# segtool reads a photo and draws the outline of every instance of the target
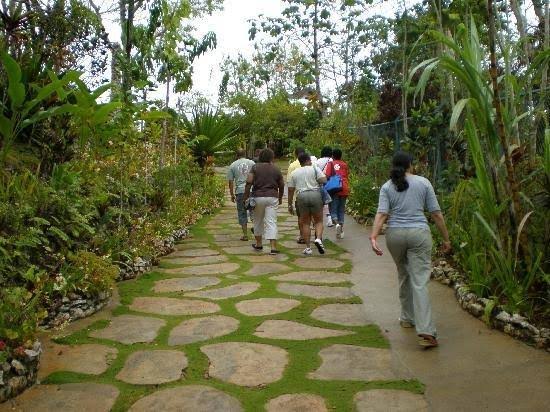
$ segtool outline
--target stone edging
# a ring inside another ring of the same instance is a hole
[[[550,352],[550,328],[538,328],[528,322],[526,318],[518,314],[509,314],[501,306],[495,306],[491,308],[489,314],[485,313],[489,311],[491,300],[479,297],[469,289],[466,278],[444,260],[440,260],[437,264],[434,262],[432,273],[432,278],[454,289],[455,296],[462,308],[477,318],[482,319],[493,328],[503,332],[511,336],[516,339],[523,341],[537,348]]]
[[[62,299],[54,303],[48,310],[48,315],[41,326],[48,328],[56,328],[73,321],[90,316],[102,309],[109,301],[111,294],[107,292],[103,292],[96,296],[86,296],[82,294],[70,293]],[[127,264],[121,265],[118,280],[126,280],[133,279],[150,270],[154,264],[158,263],[159,258],[168,254],[174,250],[175,242],[185,238],[189,233],[189,229],[178,229],[166,238],[156,242],[155,247],[156,252],[153,257],[149,259],[141,257],[135,258],[131,264]]]
[[[151,270],[152,266],[158,263],[160,257],[167,255],[175,250],[175,243],[185,238],[189,235],[189,231],[186,227],[175,231],[169,236],[167,238],[157,241],[155,245],[155,254],[150,258],[137,257],[131,264],[124,264],[120,266],[119,280],[126,280],[133,279],[142,274]]]
[[[37,381],[37,373],[40,361],[40,356],[42,351],[40,342],[36,341],[31,349],[24,349],[20,355],[16,357],[10,357],[6,362],[0,363],[0,403],[5,402],[6,400],[16,396],[24,391],[28,387],[32,386]]]

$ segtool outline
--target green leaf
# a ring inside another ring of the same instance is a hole
[[[471,101],[471,98],[465,98],[458,101],[453,108],[453,109],[450,121],[450,129],[452,130],[456,130],[456,127],[459,119],[463,111],[465,106]]]
[[[97,125],[105,122],[112,112],[123,106],[121,102],[111,102],[102,105],[96,110],[92,117],[91,121],[92,125]]]
[[[11,138],[13,134],[12,121],[6,117],[2,114],[0,114],[0,133],[7,141]]]
[[[13,111],[17,110],[23,103],[25,98],[25,87],[21,82],[22,76],[21,69],[18,63],[6,52],[2,52],[0,56],[8,78],[8,95],[11,101],[11,107]]]

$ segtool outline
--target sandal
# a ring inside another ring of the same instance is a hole
[[[280,251],[275,249],[273,249],[270,251],[270,255],[276,255],[280,254]]]
[[[433,336],[429,335],[419,335],[421,339],[418,342],[420,346],[426,348],[437,347],[438,343],[437,339]]]
[[[304,239],[303,238],[299,238],[297,241],[298,244],[304,244],[306,243]]]
[[[254,244],[252,244],[253,249],[257,251],[259,251],[263,250],[263,246],[258,246]]]
[[[239,239],[242,241],[248,241],[249,240],[247,236],[243,236]]]

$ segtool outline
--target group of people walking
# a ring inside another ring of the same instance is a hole
[[[451,246],[448,232],[432,185],[426,178],[412,174],[412,157],[404,152],[398,152],[394,155],[389,180],[381,187],[378,208],[370,238],[372,250],[380,256],[384,253],[377,239],[386,224],[386,244],[397,267],[401,308],[400,325],[405,328],[416,328],[420,346],[433,347],[438,345],[436,329],[433,320],[427,287],[431,272],[432,238],[425,212],[429,213],[443,239],[442,250],[449,253]],[[312,242],[320,254],[326,253],[323,238],[324,226],[335,227],[337,239],[343,239],[346,201],[350,193],[349,180],[349,166],[342,158],[342,150],[324,147],[319,158],[309,155],[302,147],[295,150],[296,159],[289,165],[287,177],[288,193],[288,211],[298,217],[299,236],[297,242],[305,244],[304,255],[312,255]],[[258,251],[263,250],[263,239],[269,240],[272,255],[278,254],[277,243],[277,210],[283,201],[285,184],[281,171],[274,163],[274,152],[270,149],[264,149],[258,154],[257,162],[246,159],[244,150],[238,150],[238,159],[229,166],[228,177],[231,198],[237,205],[239,223],[243,231],[242,241],[248,240],[247,229],[248,218],[247,210],[253,210],[254,233],[255,243],[251,246]],[[312,224],[314,228],[313,243],[311,239]],[[326,193],[330,186],[332,193]],[[331,186],[329,179],[336,183]]]

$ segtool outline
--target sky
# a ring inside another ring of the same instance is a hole
[[[252,44],[248,41],[249,20],[257,18],[261,14],[274,17],[280,14],[284,7],[283,1],[277,0],[224,0],[224,11],[217,12],[213,15],[206,17],[196,24],[199,34],[203,35],[209,31],[215,32],[217,37],[217,47],[214,51],[210,51],[198,59],[194,65],[193,90],[198,92],[215,101],[217,97],[218,89],[223,76],[219,69],[221,64],[226,56],[235,57],[241,52],[246,58],[251,56],[253,51]]]

